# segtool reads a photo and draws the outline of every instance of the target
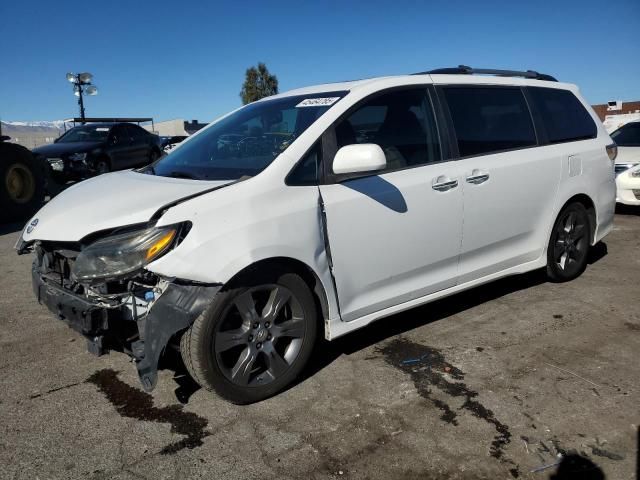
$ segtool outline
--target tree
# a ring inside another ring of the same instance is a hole
[[[278,93],[278,81],[276,76],[270,74],[264,63],[258,63],[257,68],[253,66],[246,70],[245,79],[240,94],[243,104],[247,104],[265,97]]]

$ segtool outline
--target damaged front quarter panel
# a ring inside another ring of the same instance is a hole
[[[157,368],[160,357],[171,338],[177,333],[190,327],[197,317],[202,314],[218,292],[222,288],[222,284],[202,284],[177,280],[167,284],[166,288],[160,296],[151,307],[147,314],[138,321],[140,340],[132,345],[132,349],[136,363],[140,380],[145,390],[149,391],[153,389],[157,382]]]

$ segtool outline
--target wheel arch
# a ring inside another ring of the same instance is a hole
[[[573,203],[579,203],[583,205],[587,211],[589,222],[590,244],[593,245],[597,226],[597,213],[595,204],[591,198],[586,194],[580,193],[572,196],[564,203],[558,211],[556,219],[564,209],[569,205]]]
[[[329,302],[326,289],[318,274],[309,266],[300,260],[289,257],[281,256],[276,257],[264,258],[246,266],[232,276],[223,288],[228,288],[241,282],[243,277],[259,270],[278,268],[287,272],[295,273],[299,275],[307,285],[312,293],[320,316],[319,320],[323,322],[323,327],[330,319]]]

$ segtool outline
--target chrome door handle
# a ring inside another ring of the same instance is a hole
[[[447,191],[454,188],[458,187],[458,180],[452,180],[447,177],[441,176],[434,179],[432,185],[432,189],[439,191]]]
[[[470,176],[466,177],[466,181],[467,183],[476,184],[480,184],[485,182],[490,179],[489,178],[489,174],[485,172],[481,172],[480,170],[473,170]]]

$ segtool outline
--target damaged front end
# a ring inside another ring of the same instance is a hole
[[[168,345],[173,344],[179,334],[188,328],[210,303],[222,286],[218,284],[204,284],[181,279],[161,277],[136,264],[129,249],[124,248],[121,239],[114,258],[124,257],[134,268],[108,273],[97,271],[95,275],[83,275],[81,270],[93,262],[97,265],[109,259],[107,254],[88,260],[86,252],[107,241],[98,240],[91,242],[50,242],[40,241],[21,247],[22,253],[32,249],[36,255],[32,269],[33,290],[39,302],[47,306],[58,318],[87,338],[89,351],[98,356],[113,350],[124,352],[132,357],[135,361],[140,380],[145,390],[150,391],[156,386],[159,360]],[[188,230],[180,226],[162,248],[168,250],[178,245]],[[143,245],[143,253],[147,260],[163,252],[153,251],[154,245]],[[128,233],[119,233],[105,237],[109,241],[119,235],[123,239]],[[140,236],[150,229],[138,230]]]

